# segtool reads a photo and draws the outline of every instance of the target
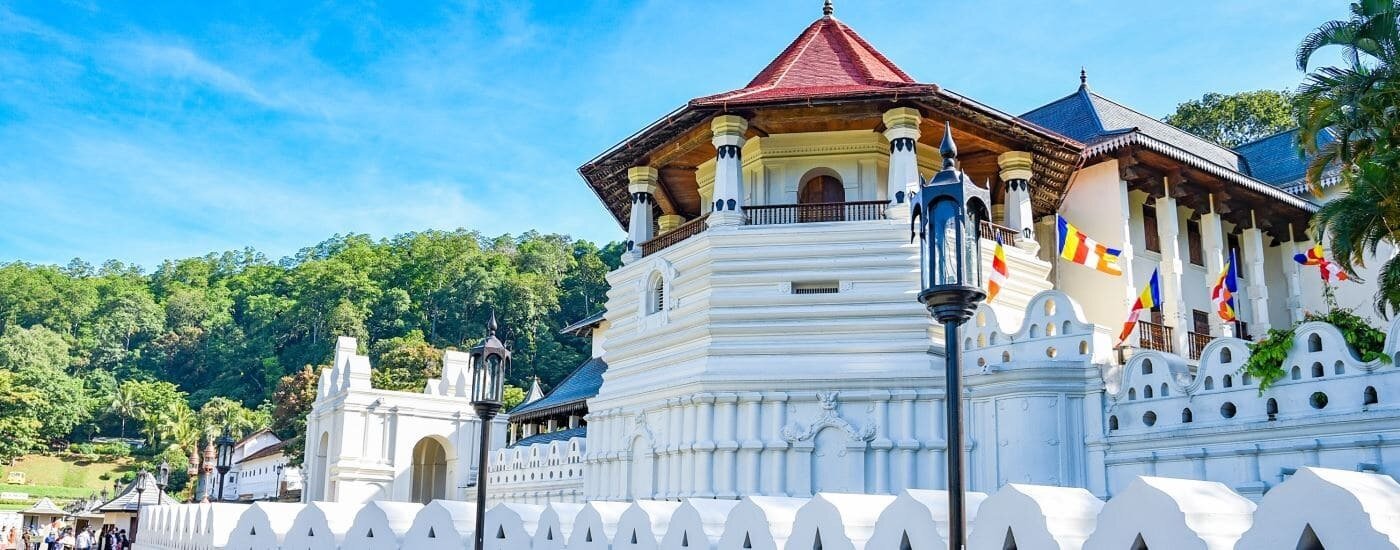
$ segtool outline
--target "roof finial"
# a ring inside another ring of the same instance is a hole
[[[1088,88],[1087,81],[1087,72],[1085,68],[1081,65],[1080,80],[1081,84],[1080,85],[1081,88]]]
[[[826,17],[832,17],[834,13],[834,8],[832,0],[825,0],[823,8],[823,15]]]
[[[958,152],[951,131],[951,126],[950,122],[945,122],[945,133],[939,150],[940,155],[943,159],[943,169],[955,168],[955,162]]]
[[[488,337],[495,336],[498,326],[495,312],[493,310],[487,326],[488,330]]]

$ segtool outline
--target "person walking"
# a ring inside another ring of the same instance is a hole
[[[75,540],[75,550],[92,550],[93,536],[90,528],[80,531]]]

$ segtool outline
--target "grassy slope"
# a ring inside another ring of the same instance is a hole
[[[68,457],[36,455],[27,455],[17,460],[13,466],[0,466],[0,480],[4,480],[10,471],[18,471],[26,473],[28,485],[15,485],[0,483],[0,491],[28,493],[33,501],[46,496],[58,500],[69,500],[86,496],[106,489],[111,492],[112,479],[131,468],[131,459],[121,459],[116,462],[87,462]],[[28,507],[12,503],[0,503],[0,510],[14,507]]]

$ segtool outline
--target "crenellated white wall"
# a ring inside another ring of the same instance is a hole
[[[1138,539],[1149,548],[1220,550],[1275,550],[1282,548],[1400,549],[1400,485],[1388,476],[1305,467],[1255,503],[1220,483],[1158,477],[1136,477],[1123,492],[1106,503],[1079,489],[1012,484],[986,498],[974,493],[968,497],[969,550],[1085,550],[1137,548]],[[806,550],[811,548],[936,550],[946,548],[946,493],[934,491],[907,491],[897,496],[823,493],[808,499],[753,497],[735,501],[708,500],[609,502],[541,506],[500,504],[487,511],[486,547],[517,550],[649,549]],[[175,504],[145,507],[136,548],[140,550],[207,550],[257,548],[348,550],[373,547],[414,549],[464,548],[475,536],[472,504],[439,500],[425,507],[364,505],[304,506],[292,521],[267,522],[265,516],[275,510],[262,505]],[[280,545],[251,544],[245,529],[267,530],[255,534],[267,541],[286,541]]]
[[[584,436],[564,440],[498,449],[492,453],[488,471],[491,498],[499,501],[533,504],[543,504],[549,502],[583,502],[585,441]]]

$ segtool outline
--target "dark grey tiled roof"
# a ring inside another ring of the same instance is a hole
[[[512,417],[523,414],[581,402],[597,395],[603,381],[603,374],[607,369],[607,364],[600,358],[594,356],[577,368],[554,388],[542,399],[522,405],[509,412]]]
[[[586,427],[577,427],[548,433],[538,434],[522,439],[507,447],[507,448],[522,447],[544,443],[549,443],[557,441],[563,441],[577,437],[586,437]]]
[[[591,329],[601,323],[604,319],[605,311],[599,311],[560,330],[560,333],[567,334],[572,334],[580,336],[588,336],[586,331]]]
[[[1297,145],[1299,130],[1295,128],[1253,141],[1239,146],[1235,149],[1245,158],[1250,174],[1255,178],[1280,187],[1292,186],[1304,178],[1308,161],[1300,152]],[[1336,140],[1330,130],[1325,130],[1319,133],[1318,142],[1320,146]]]
[[[1215,165],[1237,171],[1245,170],[1238,153],[1170,125],[1092,92],[1087,86],[1081,86],[1075,93],[1024,114],[1022,118],[1082,142],[1088,143],[1104,136],[1134,129],[1146,135],[1179,148]]]

